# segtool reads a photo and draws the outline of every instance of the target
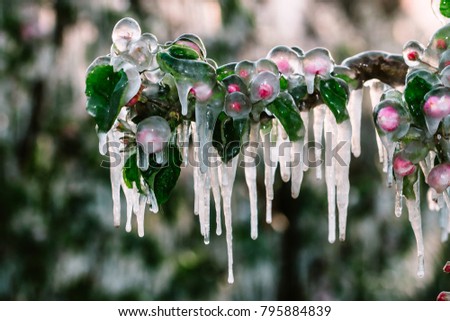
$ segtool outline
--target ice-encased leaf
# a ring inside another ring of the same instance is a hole
[[[169,200],[171,192],[175,186],[181,171],[180,167],[182,160],[178,147],[174,144],[169,144],[167,152],[167,161],[164,165],[157,163],[155,155],[151,155],[149,167],[147,171],[141,171],[143,178],[155,195],[158,205],[164,204]]]
[[[178,44],[173,44],[167,49],[170,55],[178,59],[185,59],[196,60],[200,58],[200,57],[197,51],[186,45]]]
[[[135,183],[136,189],[137,187],[140,192],[142,192],[141,187],[141,174],[139,169],[137,165],[137,157],[136,152],[128,157],[122,170],[123,178],[123,180],[125,184],[129,189],[133,189],[133,183]]]
[[[304,130],[303,122],[301,118],[298,110],[292,97],[289,93],[283,92],[270,104],[266,108],[279,120],[290,139],[293,142],[298,140],[304,136],[305,128]]]
[[[273,61],[277,66],[279,71],[285,76],[289,76],[295,73],[302,73],[302,63],[300,57],[297,52],[290,48],[285,46],[277,46],[272,49],[267,56],[267,58]]]
[[[440,0],[439,10],[442,15],[447,18],[450,18],[450,0]]]
[[[230,76],[234,74],[235,74],[236,63],[228,63],[217,68],[216,72],[217,74],[217,80],[220,81],[221,81]]]
[[[95,119],[99,132],[108,132],[113,125],[119,113],[122,106],[125,105],[124,96],[128,83],[128,79],[126,73],[123,71],[114,72],[113,67],[108,65],[98,65],[91,70],[86,79],[86,88],[85,93],[88,98],[86,108],[89,114]]]
[[[237,91],[226,95],[224,106],[224,110],[226,114],[234,119],[242,119],[247,117],[250,113],[252,105],[248,97],[241,92]]]
[[[436,75],[428,71],[423,69],[419,69],[410,73],[407,78],[406,87],[404,93],[404,98],[407,104],[410,113],[414,121],[420,126],[425,126],[425,121],[422,109],[422,105],[424,97],[439,80]]]
[[[227,116],[225,112],[221,112],[218,117],[214,127],[212,144],[216,149],[223,162],[226,163],[240,153],[240,145],[242,137],[246,131],[247,133],[249,129],[248,122],[250,121],[247,119],[235,119],[234,121],[232,117]]]
[[[320,79],[320,94],[322,99],[332,112],[334,115],[338,124],[350,118],[347,110],[347,106],[349,98],[349,91],[347,83],[341,79],[333,77],[326,79]]]

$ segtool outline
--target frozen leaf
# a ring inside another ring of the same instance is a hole
[[[304,131],[303,122],[301,118],[298,110],[292,97],[289,93],[283,92],[270,104],[266,108],[279,120],[290,139],[293,142],[298,140],[304,136]]]
[[[114,72],[113,67],[108,65],[97,65],[87,76],[85,93],[88,98],[86,108],[89,114],[94,117],[98,128],[99,132],[108,132],[113,125],[119,113],[122,106],[125,105],[124,96],[128,83],[127,76],[124,71]]]
[[[445,17],[450,18],[450,0],[440,0],[439,10],[441,14]]]
[[[302,65],[299,54],[290,48],[285,46],[277,46],[272,49],[267,56],[267,58],[273,61],[277,65],[279,72],[288,77],[295,73],[302,73]]]
[[[314,90],[315,79],[317,75],[324,76],[326,79],[333,70],[334,66],[334,62],[331,57],[329,51],[323,48],[316,48],[307,52],[303,58],[303,69],[305,76],[308,92],[308,94],[313,94]]]
[[[350,118],[347,109],[347,105],[349,98],[349,92],[348,85],[342,80],[338,78],[332,77],[328,79],[320,79],[320,94],[322,99],[332,112],[334,115],[338,124]]]
[[[217,74],[217,80],[220,81],[221,81],[230,76],[235,74],[236,63],[228,63],[217,68],[216,72]]]
[[[252,81],[250,85],[250,95],[251,101],[255,103],[255,102],[262,101],[266,104],[270,103],[275,100],[280,91],[280,85],[278,76],[273,73],[269,71],[263,71],[256,76]]]

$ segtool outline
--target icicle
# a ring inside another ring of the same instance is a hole
[[[259,130],[260,126],[258,122],[251,124],[249,138],[249,144],[247,149],[244,155],[245,177],[249,192],[250,207],[251,219],[251,238],[255,240],[258,236],[258,219],[257,196],[257,184],[256,180],[257,176],[257,169],[255,161],[255,158],[257,154],[257,150],[259,143]]]
[[[272,201],[274,197],[273,185],[274,183],[274,176],[276,169],[277,165],[278,151],[278,147],[271,142],[276,142],[277,128],[277,121],[272,119],[272,127],[271,132],[265,135],[261,130],[261,134],[264,145],[263,148],[264,155],[265,175],[264,179],[266,190],[266,222],[270,224],[272,221]]]
[[[409,220],[413,229],[416,238],[418,258],[418,267],[417,274],[420,279],[424,276],[424,244],[422,232],[422,228],[420,208],[420,193],[419,189],[420,183],[420,178],[418,181],[414,183],[413,187],[415,196],[415,200],[406,199],[406,203],[408,210],[409,216]]]
[[[136,212],[136,219],[138,231],[139,238],[144,236],[144,219],[146,204],[146,196],[142,195],[139,195],[139,207],[137,211]]]
[[[134,183],[133,184],[133,188],[131,189],[126,186],[123,180],[122,181],[122,189],[124,193],[126,201],[127,207],[126,230],[127,232],[131,232],[132,226],[131,227],[131,222],[133,211],[133,195],[138,193],[138,191]]]
[[[147,196],[147,202],[149,205],[149,210],[153,213],[158,213],[159,209],[159,206],[157,201],[156,196],[153,190],[151,189],[150,189]]]
[[[219,168],[221,165],[221,161],[216,150],[217,149],[213,149],[212,161],[214,165],[209,167],[210,182],[212,187],[213,195],[215,203],[216,217],[216,235],[222,235],[221,210],[221,195],[219,177]]]
[[[322,139],[324,122],[326,111],[325,105],[315,107],[313,110],[314,120],[313,128],[314,132],[314,141],[315,145],[314,147],[315,155],[316,177],[318,180],[322,180],[322,161],[321,157],[322,151]]]
[[[198,150],[199,160],[198,158],[201,173],[207,173],[207,164],[204,153],[204,149],[210,141],[208,138],[208,134],[207,113],[207,107],[205,103],[196,102],[195,108],[196,126],[196,132],[198,136],[198,140],[199,144]]]
[[[99,153],[104,156],[105,155],[107,154],[108,150],[107,139],[108,133],[101,132],[97,132],[98,137],[99,141]]]
[[[301,159],[303,171],[307,171],[309,167],[308,166],[308,162],[305,162],[303,156],[303,144],[306,144],[306,146],[309,142],[309,111],[303,111],[299,113],[301,114],[300,115],[304,125],[305,131],[305,133],[302,146],[300,147],[302,148],[301,153]],[[298,148],[298,147],[299,146],[295,147]]]
[[[326,112],[324,128],[326,134],[325,145],[325,179],[327,188],[328,210],[328,224],[329,232],[328,239],[330,243],[334,243],[336,238],[336,191],[335,168],[335,160],[331,152],[335,146],[333,137],[337,130],[337,126],[336,121],[334,116],[328,108]]]
[[[279,156],[280,172],[283,182],[289,182],[291,175],[291,169],[289,165],[291,158],[291,147],[292,145],[283,127],[284,126],[278,126],[277,147],[279,151]]]
[[[223,208],[225,220],[226,236],[227,247],[228,261],[228,283],[234,283],[233,266],[232,234],[232,219],[231,202],[232,190],[235,178],[236,171],[238,162],[238,157],[236,157],[227,164],[222,164],[219,174],[219,178],[221,182],[221,190],[223,202]]]
[[[164,150],[155,153],[155,160],[157,164],[165,164],[167,161],[167,156],[165,148]]]
[[[201,199],[202,206],[200,210],[203,213],[200,216],[202,220],[201,222],[204,239],[204,244],[209,244],[210,240],[210,179],[207,173],[201,175],[201,184],[200,188],[203,188],[202,195],[202,201]]]
[[[439,211],[439,222],[441,230],[441,242],[446,242],[448,239],[448,235],[450,231],[449,226],[449,218],[448,209],[446,208],[444,208]]]
[[[352,147],[352,153],[355,157],[359,157],[361,152],[360,136],[361,126],[362,103],[363,95],[363,89],[358,89],[351,92],[349,101],[348,108],[352,130],[352,135],[351,139]]]
[[[300,140],[293,142],[291,154],[291,162],[292,166],[291,170],[292,174],[291,181],[291,194],[292,198],[296,199],[299,195],[302,182],[304,173],[304,165],[305,167],[303,153],[304,140],[300,138]]]
[[[396,189],[395,208],[395,215],[396,217],[400,217],[402,213],[403,205],[403,176],[399,175],[396,178]]]
[[[121,150],[121,146],[124,145],[120,143],[120,133],[114,130],[110,130],[105,138],[105,144],[108,144],[110,148],[109,152],[110,162],[110,177],[112,194],[113,206],[113,219],[115,228],[120,226],[121,206],[121,197],[120,193],[121,189],[121,183],[123,179],[122,170],[124,163],[124,156]],[[120,163],[116,164],[117,162],[115,158],[118,155],[120,155]]]
[[[385,148],[385,163],[383,163],[387,165],[387,186],[390,187],[393,185],[393,158],[398,142],[394,142],[389,140],[386,136],[384,136],[380,138]]]
[[[352,129],[350,120],[347,120],[337,125],[337,138],[336,145],[344,143],[341,149],[337,149],[340,151],[338,160],[333,159],[335,155],[332,155],[336,172],[336,197],[339,214],[339,240],[344,242],[346,233],[347,215],[350,187],[349,176],[349,172],[351,157],[351,148],[352,146],[350,142],[352,138]]]
[[[191,123],[191,127],[193,143],[193,156],[194,166],[193,170],[194,192],[194,213],[195,215],[199,215],[199,178],[200,172],[198,162],[198,137],[195,123]]]
[[[187,166],[187,165],[189,161],[189,141],[191,124],[190,121],[184,120],[183,121],[181,129],[181,147],[183,162],[183,166]]]
[[[366,86],[367,86],[371,89],[369,89],[372,108],[373,108],[379,103],[381,96],[383,92],[384,86],[381,82],[377,81],[369,81],[371,82],[366,82]],[[384,163],[385,157],[384,148],[380,138],[376,129],[375,127],[375,133],[377,144],[378,149],[379,161],[381,163],[386,164],[388,163]],[[387,171],[387,167],[386,169],[385,173]]]
[[[186,116],[188,111],[188,97],[189,93],[193,87],[190,83],[188,83],[180,81],[176,81],[176,85],[181,106],[181,111],[183,116]]]

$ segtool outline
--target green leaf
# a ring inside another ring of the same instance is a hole
[[[235,74],[235,69],[236,63],[230,63],[223,65],[216,69],[217,76],[217,80],[220,81],[231,75]]]
[[[405,90],[404,91],[404,97],[408,107],[409,111],[412,116],[415,123],[420,127],[425,128],[425,120],[422,108],[424,98],[427,93],[431,90],[433,86],[438,80],[436,76],[425,70],[419,70],[413,74],[409,75]]]
[[[284,92],[279,94],[279,95],[273,102],[265,107],[279,120],[289,137],[290,141],[296,141],[303,137],[304,133],[304,129],[303,122],[298,111],[294,101],[292,97],[289,93]]]
[[[332,77],[328,79],[320,79],[320,94],[322,99],[332,112],[336,119],[337,123],[341,123],[349,118],[348,112],[346,107],[348,102],[349,97],[348,86],[346,82],[338,78]]]
[[[403,194],[407,199],[411,200],[415,200],[416,198],[414,191],[414,184],[419,181],[417,180],[419,179],[418,170],[417,170],[412,174],[404,177],[403,180]]]
[[[439,9],[441,14],[445,17],[450,18],[450,0],[441,0],[440,3]]]
[[[121,108],[126,102],[123,101],[125,90],[128,84],[128,79],[126,74],[122,69],[118,72],[114,72],[113,67],[109,65],[98,65],[87,75],[86,82],[86,88],[85,93],[88,98],[86,108],[89,114],[93,116],[100,132],[107,132],[113,125]]]
[[[242,119],[234,120],[223,112],[221,112],[218,117],[214,127],[213,136],[213,140],[212,144],[216,149],[224,162],[226,163],[237,155],[238,155],[240,151],[241,141],[244,134],[249,128],[248,124],[249,120],[247,119]]]
[[[174,57],[180,59],[186,59],[195,60],[200,58],[199,54],[193,49],[185,45],[173,44],[168,49],[169,54]]]
[[[171,74],[176,79],[187,79],[195,81],[207,79],[208,81],[213,82],[216,77],[215,69],[209,64],[205,62],[196,60],[183,59],[179,59],[174,57],[167,52],[162,51],[157,54],[157,61],[162,71]]]
[[[125,183],[128,188],[133,188],[133,181],[136,185],[136,186],[140,192],[142,192],[140,180],[141,174],[139,169],[137,166],[137,158],[136,153],[134,153],[128,158],[124,166],[122,171],[123,177]]]
[[[153,190],[156,198],[159,205],[166,203],[169,199],[171,193],[177,182],[181,171],[180,166],[182,162],[182,158],[177,146],[174,144],[169,144],[168,149],[168,161],[166,164],[162,165],[157,164],[155,160],[151,156],[149,169],[145,172],[141,172],[146,183],[148,184],[149,188]]]

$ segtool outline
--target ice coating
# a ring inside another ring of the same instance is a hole
[[[108,146],[107,139],[108,133],[102,132],[97,132],[97,134],[99,141],[99,153],[104,156],[105,155],[107,154],[108,150]]]
[[[256,73],[256,67],[255,63],[245,60],[240,62],[235,66],[235,71],[236,75],[237,75],[243,79],[246,84],[249,84],[251,80],[252,80]]]
[[[415,172],[416,167],[412,162],[407,159],[405,159],[401,154],[397,154],[399,155],[396,155],[393,161],[393,169],[396,176],[397,177],[402,177],[407,176]]]
[[[131,42],[128,47],[127,56],[133,61],[136,66],[138,71],[143,71],[150,68],[153,59],[153,55],[151,51],[151,45],[146,42],[148,41],[141,39]]]
[[[415,197],[415,199],[406,199],[406,203],[408,210],[409,220],[415,236],[417,245],[418,266],[417,271],[417,276],[421,278],[424,276],[424,243],[422,231],[422,227],[420,205],[420,198],[419,187],[420,185],[419,180],[413,186]]]
[[[292,198],[296,199],[299,195],[301,186],[303,180],[304,172],[304,166],[305,168],[304,162],[303,147],[306,140],[306,135],[305,138],[292,142],[291,159],[292,168],[291,169],[291,194]]]
[[[369,85],[368,83],[369,88],[370,98],[372,107],[375,108],[378,103],[379,102],[383,92],[383,85],[381,82],[377,81],[372,81]],[[384,158],[385,150],[378,133],[378,129],[375,129],[375,134],[378,150],[379,159],[380,163],[384,163],[385,156]]]
[[[428,176],[427,181],[430,187],[435,188],[436,192],[441,193],[445,191],[450,185],[450,164],[448,163],[443,163],[434,167],[430,172]]]
[[[400,176],[396,177],[396,186],[395,205],[394,212],[396,217],[400,217],[402,213],[403,207],[403,176]]]
[[[139,146],[138,151],[138,164],[139,168],[146,170],[149,164],[148,159],[149,154],[160,152],[164,149],[171,135],[171,130],[169,125],[165,119],[159,116],[151,116],[144,120],[139,123],[137,127],[136,137],[136,141]]]
[[[280,174],[283,181],[287,183],[291,177],[291,148],[292,144],[287,136],[286,132],[282,126],[278,126],[278,130],[277,145],[279,149],[279,154]]]
[[[222,214],[221,207],[221,194],[219,176],[219,171],[221,164],[221,160],[216,150],[214,148],[212,151],[212,161],[213,165],[209,167],[210,182],[214,200],[216,215],[216,235],[221,235],[222,233],[221,212]]]
[[[255,158],[257,154],[257,148],[259,144],[259,132],[260,126],[259,122],[251,123],[248,142],[248,146],[244,155],[245,171],[245,177],[249,192],[250,207],[251,221],[251,238],[255,240],[258,236],[258,218],[257,195],[257,169],[255,161]]]
[[[304,125],[305,131],[304,137],[302,141],[306,144],[309,143],[309,129],[308,131],[309,125],[309,111],[301,111],[300,114],[302,120]],[[301,160],[303,171],[307,171],[309,167],[307,162],[304,158],[303,151],[303,144],[302,142],[301,147],[294,147],[292,148],[297,149],[301,148]]]
[[[226,114],[234,119],[240,119],[248,117],[251,111],[252,106],[250,101],[246,95],[239,91],[235,91],[226,95],[224,105],[224,110]]]
[[[316,75],[327,76],[333,71],[334,67],[334,62],[331,57],[329,51],[323,48],[316,48],[309,51],[304,55],[303,60],[303,70],[305,77],[307,88],[308,94],[313,94],[314,90],[314,82]]]
[[[140,38],[141,34],[141,29],[137,21],[129,17],[127,17],[122,19],[117,22],[113,29],[112,36],[112,40],[115,47],[120,53],[126,50],[128,45],[131,41],[136,41]]]
[[[395,108],[391,106],[388,106],[383,108],[378,112],[377,117],[377,123],[380,129],[381,128],[383,131],[388,132],[392,132],[396,130],[399,126],[400,124],[400,117],[399,113]]]
[[[351,150],[354,157],[359,157],[361,153],[360,133],[361,129],[361,120],[362,108],[363,90],[361,89],[358,89],[351,91],[348,106],[348,111],[352,129],[351,146]]]
[[[403,50],[403,57],[406,63],[409,67],[415,67],[419,66],[421,62],[421,58],[425,50],[425,48],[423,45],[416,41],[409,41],[404,45]]]
[[[273,73],[268,71],[264,71],[260,73],[252,80],[250,90],[250,98],[252,102],[257,102],[263,100],[265,104],[272,102],[278,95],[280,91],[280,86],[278,77]]]
[[[440,73],[440,79],[442,83],[445,87],[450,87],[450,66],[446,66]]]
[[[107,136],[108,142],[111,142],[109,149],[110,157],[110,178],[112,195],[113,207],[113,218],[115,227],[120,227],[121,205],[121,199],[120,195],[122,180],[122,169],[124,165],[124,156],[121,150],[121,146],[123,149],[123,144],[120,143],[120,138],[122,135],[114,129],[110,130]],[[121,155],[119,164],[115,164],[118,162],[114,159],[117,155]],[[117,166],[113,166],[113,164]]]
[[[279,71],[277,65],[272,61],[268,59],[262,58],[255,62],[256,69],[256,73],[259,74],[263,72],[270,72],[276,75],[278,75]]]
[[[440,122],[444,118],[450,114],[450,90],[446,87],[441,87],[436,89],[432,90],[425,96],[424,101],[423,109],[428,130],[432,134],[436,133]]]
[[[302,66],[300,58],[297,52],[288,47],[284,46],[277,46],[272,49],[267,56],[267,58],[273,61],[277,65],[279,72],[280,72],[287,77],[295,73],[302,73]]]

